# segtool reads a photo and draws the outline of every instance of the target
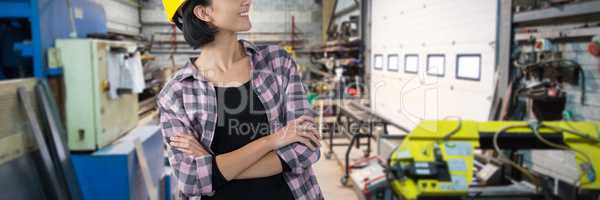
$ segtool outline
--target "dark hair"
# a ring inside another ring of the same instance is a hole
[[[206,44],[211,42],[215,40],[215,35],[218,31],[217,29],[208,23],[196,17],[194,13],[194,8],[199,5],[202,6],[208,6],[211,4],[211,0],[188,0],[181,8],[181,13],[176,14],[174,17],[174,21],[177,26],[183,33],[185,39],[188,44],[195,49],[196,49]]]

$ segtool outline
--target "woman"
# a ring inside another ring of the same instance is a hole
[[[196,58],[192,58],[183,68],[179,69],[158,95],[158,104],[162,133],[165,139],[170,164],[174,170],[181,199],[323,199],[321,192],[311,167],[320,157],[318,135],[314,129],[313,113],[305,97],[305,90],[293,59],[283,50],[276,46],[256,46],[249,42],[237,40],[236,33],[249,30],[251,26],[248,15],[251,0],[163,0],[168,19],[181,29],[188,44],[195,48],[202,48],[202,53]]]

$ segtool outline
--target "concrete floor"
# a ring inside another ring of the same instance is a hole
[[[342,170],[338,163],[335,159],[325,159],[324,153],[327,152],[326,145],[323,145],[321,151],[322,152],[321,159],[317,163],[313,165],[313,169],[315,173],[322,191],[324,194],[325,199],[338,200],[356,200],[358,199],[351,187],[346,187],[342,186],[340,182],[340,178],[343,175]]]
[[[360,199],[353,188],[352,184],[346,187],[341,185],[340,179],[343,175],[344,163],[343,161],[345,152],[347,150],[347,146],[334,146],[334,155],[332,155],[331,159],[326,159],[324,154],[328,151],[328,144],[322,141],[321,154],[322,154],[321,158],[313,167],[322,190],[326,199],[331,199],[356,200]],[[366,146],[362,145],[360,150],[353,148],[350,155],[350,160],[354,160],[363,158],[363,151],[366,150]],[[344,143],[349,143],[348,139],[344,138],[335,138],[333,142],[337,144]],[[372,150],[371,155],[376,155],[377,144],[372,139]]]

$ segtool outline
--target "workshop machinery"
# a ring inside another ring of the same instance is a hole
[[[48,50],[53,46],[56,39],[83,36],[92,33],[108,33],[106,14],[102,6],[95,1],[17,0],[2,0],[0,4],[0,42],[2,46],[0,53],[0,80],[30,77],[43,78],[47,77],[60,76],[62,72],[60,66],[52,60],[54,52]]]
[[[521,197],[527,199],[574,199],[583,200],[590,199],[597,200],[600,190],[600,181],[597,174],[600,170],[600,132],[600,122],[583,122],[563,121],[549,122],[533,121],[529,122],[517,121],[502,122],[498,121],[482,122],[462,120],[428,120],[420,123],[402,142],[392,154],[388,161],[387,176],[393,190],[400,198],[408,200],[445,198],[452,199],[468,198],[473,199]],[[555,192],[557,185],[552,185],[544,175],[534,172],[528,168],[518,159],[505,153],[511,150],[554,149],[574,152],[579,173],[578,181],[568,186],[559,188],[560,192]],[[498,154],[497,158],[502,169],[498,171],[507,181],[484,185],[476,184],[474,178],[476,171],[474,165],[476,156],[482,156],[477,152],[494,149]]]
[[[91,39],[61,39],[56,41],[56,46],[60,54],[60,59],[63,64],[64,76],[66,91],[66,106],[65,110],[69,149],[73,151],[95,151],[113,142],[136,126],[138,122],[138,114],[139,106],[137,94],[119,89],[115,82],[111,82],[110,72],[111,58],[115,53],[131,53],[137,51],[137,45],[133,42],[114,41]],[[119,95],[113,99],[109,94],[111,90],[116,90]]]

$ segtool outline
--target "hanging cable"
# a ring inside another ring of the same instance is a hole
[[[575,153],[575,158],[580,157],[580,159],[584,161],[583,164],[585,165],[587,164],[592,165],[592,161],[590,157],[582,151],[575,149],[570,148],[567,146],[554,143],[547,140],[540,134],[539,129],[542,127],[551,129],[555,131],[560,131],[560,130],[552,128],[542,125],[531,125],[533,123],[529,123],[531,128],[532,129],[534,134],[538,140],[539,140],[543,143],[551,147],[563,150],[576,152]],[[580,186],[583,185],[588,184],[591,182],[585,183],[580,183],[582,176],[583,176],[587,175],[585,170],[581,170],[585,173],[583,173],[579,176],[578,177],[576,182],[579,182]]]
[[[441,140],[446,141],[450,139],[450,137],[451,137],[457,133],[462,127],[462,118],[457,116],[449,116],[444,119],[447,119],[451,117],[457,118],[458,119],[458,123],[456,127],[443,137]]]
[[[540,187],[540,183],[539,179],[532,174],[529,170],[519,165],[513,161],[507,158],[502,152],[501,148],[499,147],[498,140],[499,135],[511,129],[518,128],[529,128],[529,126],[525,125],[511,125],[513,126],[508,126],[501,129],[494,134],[493,139],[493,145],[499,156],[499,159],[509,164],[514,168],[521,172],[524,175],[531,181],[532,181],[538,191],[539,191]]]
[[[576,130],[571,129],[567,129],[557,126],[550,125],[542,123],[541,127],[544,127],[560,131],[566,133],[572,134],[578,136],[578,137],[586,139],[597,144],[599,144],[600,143],[600,139],[599,138],[595,138],[591,136]]]

